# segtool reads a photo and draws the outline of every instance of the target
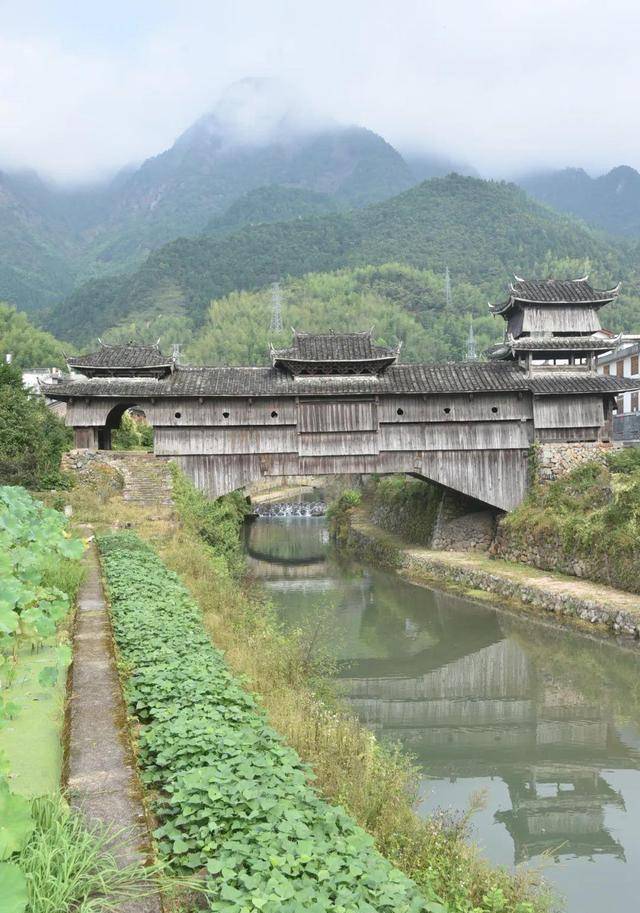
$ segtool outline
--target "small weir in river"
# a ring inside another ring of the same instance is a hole
[[[255,516],[267,519],[276,519],[310,517],[322,517],[326,512],[327,507],[326,502],[319,500],[311,500],[307,501],[299,500],[301,501],[278,503],[267,503],[256,506],[254,513]]]
[[[463,811],[478,790],[485,795],[485,805],[473,818],[473,838],[493,863],[542,867],[548,881],[564,899],[567,913],[627,912],[637,908],[640,865],[640,657],[637,652],[561,629],[553,624],[528,620],[454,596],[406,583],[394,575],[372,568],[340,565],[331,548],[324,519],[309,512],[297,513],[289,512],[262,514],[247,526],[247,556],[252,572],[263,581],[286,624],[304,628],[336,658],[341,688],[358,716],[381,737],[402,742],[423,767],[420,810],[424,815],[441,808]]]

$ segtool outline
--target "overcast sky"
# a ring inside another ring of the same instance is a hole
[[[279,77],[304,94],[311,109],[376,130],[396,146],[435,151],[472,164],[486,176],[506,176],[531,167],[580,165],[595,173],[621,163],[640,168],[640,4],[635,0],[343,0],[25,0],[0,0],[0,163],[6,167],[31,167],[62,180],[85,181],[162,151],[201,114],[210,109],[226,86],[242,77]]]

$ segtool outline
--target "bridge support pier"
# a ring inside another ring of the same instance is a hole
[[[467,550],[471,549],[488,550],[494,539],[497,521],[503,512],[484,503],[458,492],[444,489],[432,535],[431,548],[441,550]]]

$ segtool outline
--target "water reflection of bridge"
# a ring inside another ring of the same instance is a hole
[[[573,641],[563,650],[561,632],[533,635],[530,628],[457,597],[409,586],[394,576],[372,572],[350,575],[337,569],[328,550],[322,520],[285,522],[257,521],[251,528],[247,545],[250,566],[269,586],[290,623],[297,626],[329,607],[332,614],[328,633],[331,651],[337,656],[341,687],[361,719],[386,737],[405,744],[433,779],[498,779],[507,787],[510,808],[495,810],[494,820],[505,827],[512,838],[516,862],[548,852],[585,857],[604,855],[624,860],[624,847],[606,824],[608,811],[625,809],[624,799],[609,773],[640,768],[640,743],[635,734],[620,729],[607,705],[587,696],[571,677]],[[548,666],[549,649],[558,648],[561,661]],[[595,669],[603,659],[593,656]]]
[[[255,576],[264,580],[287,580],[321,578],[327,578],[329,574],[328,551],[328,538],[325,524],[316,517],[298,517],[289,519],[287,523],[259,520],[248,525],[245,543],[248,569]]]
[[[465,631],[464,644],[457,657],[450,641],[413,657],[409,674],[385,673],[385,662],[374,658],[343,665],[341,681],[345,693],[360,718],[392,739],[406,743],[432,777],[499,777],[507,785],[512,809],[495,813],[495,819],[505,825],[513,838],[516,862],[550,851],[574,855],[611,854],[624,859],[624,849],[605,827],[605,808],[613,806],[624,809],[624,798],[602,776],[605,769],[639,769],[638,754],[619,738],[612,716],[600,706],[586,700],[577,692],[539,675],[532,660],[516,641],[504,638],[496,616],[493,643],[471,643]]]

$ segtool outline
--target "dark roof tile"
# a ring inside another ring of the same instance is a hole
[[[393,356],[397,354],[397,350],[387,347],[373,345],[371,330],[363,333],[341,334],[337,333],[319,334],[295,333],[292,347],[281,350],[274,350],[273,354],[276,359],[291,359],[303,361],[360,361]]]
[[[276,368],[226,367],[177,367],[169,377],[158,379],[99,378],[74,381],[70,380],[42,387],[43,393],[52,398],[66,398],[70,396],[111,396],[135,400],[159,396],[184,397],[283,396],[407,394],[424,394],[429,395],[481,392],[531,391],[537,394],[588,393],[593,392],[614,393],[638,388],[640,381],[595,374],[559,372],[530,377],[515,364],[502,362],[479,362],[475,363],[449,363],[425,365],[397,365],[389,367],[384,374],[375,376],[305,377],[296,378]]]
[[[157,345],[148,346],[136,345],[112,345],[101,344],[100,348],[95,352],[77,356],[68,356],[67,361],[70,368],[98,368],[107,370],[121,368],[129,370],[137,368],[148,368],[169,366],[173,363],[170,357],[162,354]]]

